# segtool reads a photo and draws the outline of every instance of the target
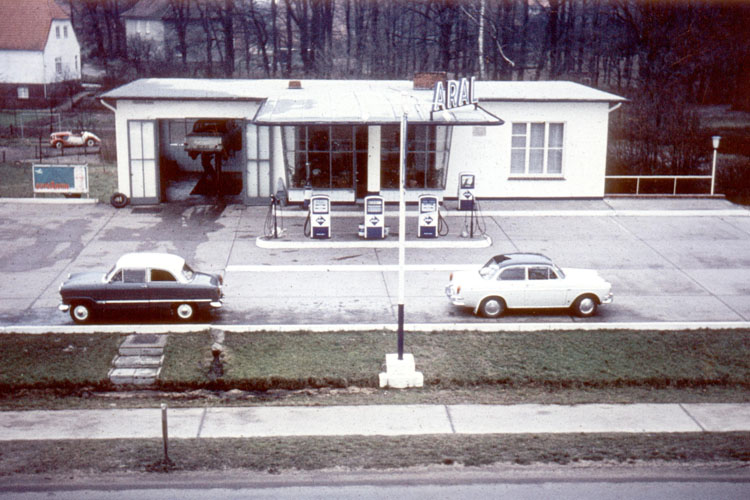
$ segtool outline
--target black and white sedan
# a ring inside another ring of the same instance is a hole
[[[469,307],[477,314],[491,318],[498,318],[508,309],[541,309],[570,308],[577,316],[586,317],[593,316],[601,304],[608,304],[612,302],[611,284],[602,278],[595,270],[564,268],[560,268],[544,255],[532,253],[512,253],[493,256],[484,266],[477,270],[453,272],[450,276],[450,281],[445,290],[447,296],[454,305]]]
[[[59,309],[64,312],[69,312],[74,322],[83,323],[90,321],[94,313],[112,313],[125,310],[129,312],[144,314],[161,310],[167,310],[183,321],[191,320],[200,312],[208,311],[222,307],[223,281],[221,275],[196,272],[180,256],[163,253],[130,253],[122,256],[108,272],[98,271],[70,274],[59,290],[62,300]]]

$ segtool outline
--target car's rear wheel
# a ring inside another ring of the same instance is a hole
[[[480,304],[479,311],[482,316],[489,318],[497,318],[501,316],[504,312],[506,308],[506,305],[503,299],[498,297],[488,297]]]
[[[577,316],[582,317],[590,317],[596,314],[598,306],[598,302],[594,296],[590,295],[584,295],[578,298],[577,298],[572,307],[573,311]]]
[[[60,141],[58,141],[54,143],[54,147],[59,150],[61,150],[63,147],[64,146],[62,142]]]
[[[195,314],[195,309],[193,305],[188,303],[181,303],[175,307],[175,313],[179,319],[183,321],[187,321],[193,318]]]
[[[71,306],[70,312],[71,318],[77,323],[81,324],[89,322],[91,319],[92,311],[90,306],[86,303],[76,303]]]
[[[89,147],[93,147],[96,145],[96,141],[93,139],[88,139],[86,142],[86,146]]]

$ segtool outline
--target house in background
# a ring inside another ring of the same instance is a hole
[[[166,48],[166,39],[165,35],[166,27],[165,19],[169,17],[171,9],[168,1],[162,0],[150,0],[146,1],[140,0],[121,15],[124,23],[129,52],[135,51],[146,52],[151,56],[159,56],[164,55]]]
[[[80,46],[68,14],[53,0],[0,0],[0,105],[7,107],[36,107],[53,102],[68,92],[66,85],[81,83],[81,65]]]
[[[121,14],[126,34],[129,58],[143,61],[158,60],[201,63],[205,60],[206,44],[206,34],[203,28],[203,18],[210,10],[205,0],[199,0],[192,2],[176,2],[168,0],[138,0],[131,8]],[[215,48],[213,52],[218,61],[219,55]],[[212,16],[210,22],[216,22]]]

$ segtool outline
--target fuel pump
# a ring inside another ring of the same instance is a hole
[[[330,229],[331,217],[330,210],[331,206],[329,197],[326,195],[315,195],[310,197],[309,215],[309,219],[311,227],[310,233],[310,237],[314,239],[326,239],[331,237],[331,227]]]
[[[419,214],[418,215],[418,238],[436,238],[438,235],[438,227],[440,216],[438,210],[438,200],[437,196],[431,195],[420,195],[418,199]]]
[[[364,235],[365,239],[382,239],[386,237],[385,218],[385,214],[384,210],[385,206],[384,200],[382,196],[372,195],[364,198]]]
[[[458,193],[457,192],[458,204],[458,210],[465,211],[473,210],[474,204],[475,175],[472,173],[464,172],[459,174]]]

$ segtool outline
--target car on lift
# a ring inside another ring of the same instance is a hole
[[[199,119],[193,124],[192,131],[185,136],[184,149],[192,160],[202,153],[223,153],[225,157],[231,156],[236,151],[242,150],[242,130],[233,119]]]
[[[75,131],[61,131],[50,134],[50,146],[57,149],[61,149],[65,147],[93,147],[101,145],[101,139],[91,132],[87,131],[73,130]]]
[[[472,308],[474,313],[490,318],[500,317],[507,309],[552,309],[569,308],[576,316],[587,317],[595,315],[599,305],[612,303],[611,284],[602,278],[597,271],[588,269],[560,268],[544,255],[536,253],[508,253],[494,256],[478,270],[451,272],[449,283],[445,289],[446,295],[454,305]]]
[[[139,318],[143,315],[161,310],[168,311],[181,321],[190,321],[200,313],[217,309],[223,306],[223,280],[221,275],[194,271],[181,256],[164,253],[137,252],[122,255],[108,272],[98,271],[79,272],[69,275],[59,288],[61,299],[59,310],[70,313],[71,318],[77,323],[88,323],[96,313],[115,313],[123,311],[138,314],[133,318]]]

